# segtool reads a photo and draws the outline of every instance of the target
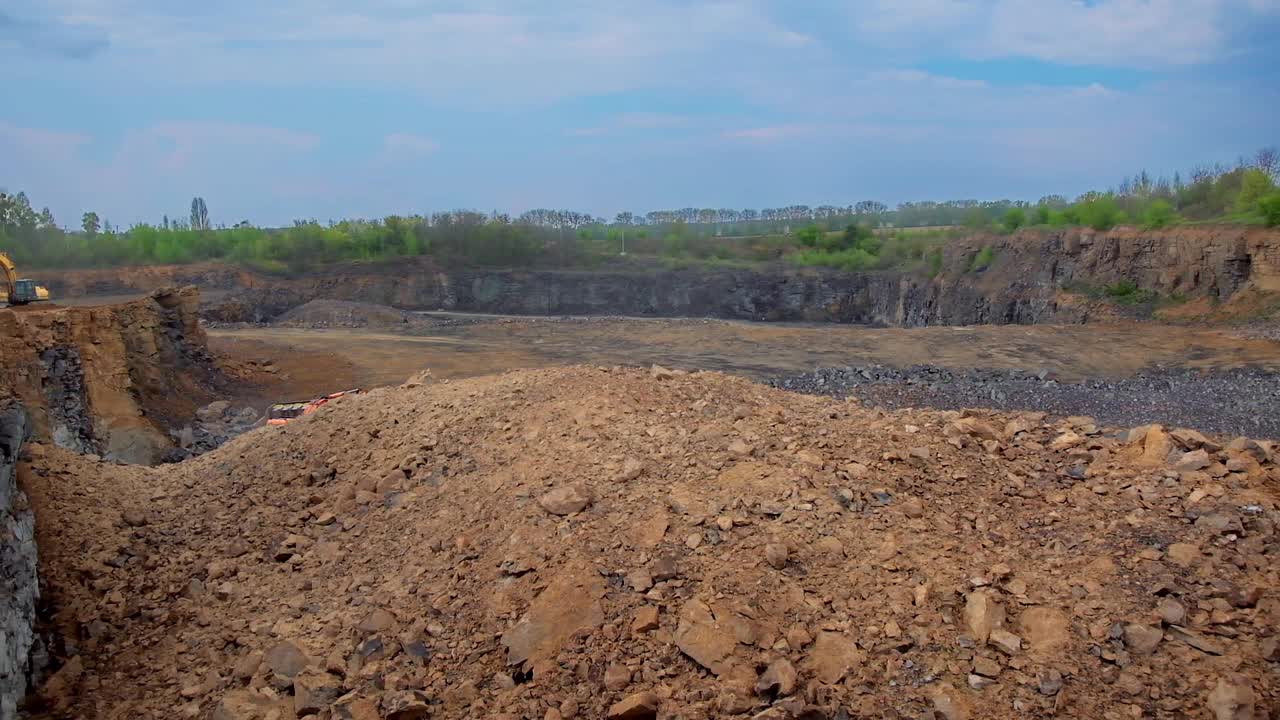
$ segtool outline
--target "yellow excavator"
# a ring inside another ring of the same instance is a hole
[[[27,279],[19,279],[15,265],[6,253],[0,252],[0,273],[3,277],[3,281],[0,285],[0,302],[4,302],[10,305],[25,305],[32,302],[49,301],[50,297],[49,291],[45,287],[37,285],[35,280]]]

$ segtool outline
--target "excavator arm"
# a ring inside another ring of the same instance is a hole
[[[7,302],[16,295],[16,287],[17,279],[16,267],[7,254],[0,252],[0,273],[3,277],[3,281],[0,285],[0,294],[4,294],[0,300]]]
[[[29,279],[20,279],[17,274],[16,266],[6,253],[0,252],[0,271],[3,281],[0,285],[0,300],[12,305],[24,305],[31,302],[46,301],[50,299],[48,290]]]

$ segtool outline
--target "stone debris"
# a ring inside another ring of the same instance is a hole
[[[882,411],[821,397],[792,394],[717,374],[577,367],[388,388],[345,399],[305,422],[257,429],[210,453],[164,468],[117,465],[39,445],[22,469],[38,519],[44,581],[59,610],[52,619],[54,663],[37,696],[54,717],[207,717],[229,720],[473,718],[818,718],[1172,717],[1259,718],[1280,702],[1273,673],[1280,658],[1280,515],[1274,493],[1280,478],[1269,443],[1152,426],[1114,430],[1091,418],[983,411]]]

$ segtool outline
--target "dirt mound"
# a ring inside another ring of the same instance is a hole
[[[280,326],[316,328],[335,327],[354,328],[399,329],[419,323],[419,316],[387,306],[339,300],[313,300],[283,314],[273,323]]]
[[[1150,428],[1107,434],[1086,417],[1048,424],[1041,415],[872,411],[828,398],[798,395],[715,374],[573,368],[519,372],[452,383],[415,382],[342,399],[294,425],[253,431],[202,457],[161,470],[100,464],[60,449],[36,447],[21,473],[34,502],[63,666],[40,691],[45,712],[59,716],[266,718],[502,718],[917,717],[1253,717],[1280,702],[1274,679],[1280,606],[1278,471],[1268,445],[1240,439],[1225,445],[1193,432]]]

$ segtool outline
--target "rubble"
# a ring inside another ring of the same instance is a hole
[[[987,411],[881,411],[825,397],[797,395],[717,374],[575,367],[382,389],[342,401],[287,426],[257,428],[200,457],[160,468],[106,464],[58,447],[36,445],[20,469],[36,512],[45,584],[54,607],[55,664],[40,693],[50,716],[276,718],[713,718],[880,717],[888,707],[909,718],[1190,716],[1228,718],[1259,716],[1280,701],[1273,679],[1280,621],[1280,512],[1273,492],[1280,477],[1268,444],[1146,428],[1138,433],[1079,418]],[[1179,457],[1203,450],[1209,466],[1178,470]],[[1158,464],[1145,451],[1170,442]]]

